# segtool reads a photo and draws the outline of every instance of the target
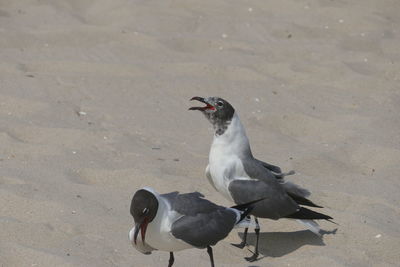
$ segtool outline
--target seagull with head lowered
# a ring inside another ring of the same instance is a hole
[[[191,248],[206,248],[210,258],[211,266],[214,267],[213,252],[211,247],[227,236],[234,227],[241,223],[249,213],[257,201],[252,201],[243,205],[239,205],[229,208],[217,205],[203,198],[204,197],[201,193],[197,192],[182,194],[178,192],[173,192],[165,194],[159,194],[153,188],[145,187],[136,192],[133,197],[131,203],[130,212],[134,219],[135,225],[129,233],[129,238],[134,248],[145,254],[150,254],[154,250],[169,251],[170,255],[168,267],[172,266],[174,262],[174,256],[173,252]],[[141,238],[137,238],[140,232]]]
[[[294,170],[284,174],[279,167],[259,160],[253,157],[247,135],[236,111],[230,103],[220,97],[194,97],[190,100],[197,100],[207,105],[202,107],[192,107],[188,110],[200,110],[214,127],[214,136],[209,155],[209,163],[206,169],[206,175],[211,185],[227,199],[239,205],[253,200],[267,197],[266,199],[255,204],[250,214],[255,216],[256,228],[255,226],[256,239],[255,252],[251,257],[247,257],[247,261],[256,261],[258,256],[259,227],[257,217],[273,219],[287,218],[296,219],[305,225],[315,234],[320,235],[320,228],[314,220],[322,219],[327,220],[333,219],[331,217],[308,209],[302,206],[322,208],[306,198],[310,195],[309,191],[293,183],[283,180],[285,176],[294,174]],[[246,245],[247,229],[246,227],[242,242],[234,245],[241,248]]]

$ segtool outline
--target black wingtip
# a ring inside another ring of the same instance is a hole
[[[332,222],[333,218],[328,215],[323,214],[303,207],[300,207],[300,209],[294,213],[284,217],[287,218],[296,219],[321,220],[326,220]]]
[[[243,213],[242,213],[239,221],[241,221],[253,210],[254,206],[254,204],[261,201],[266,199],[267,198],[262,198],[257,200],[256,200],[246,203],[237,205],[230,207],[232,208],[243,211]]]
[[[259,199],[253,201],[242,204],[240,204],[230,207],[232,208],[240,210],[243,210],[252,205],[263,200],[267,199],[267,197]]]
[[[323,207],[318,205],[314,203],[308,199],[304,198],[304,197],[293,194],[289,192],[286,193],[297,203],[297,204],[302,205],[318,208],[323,208]]]

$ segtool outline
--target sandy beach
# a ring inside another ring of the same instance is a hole
[[[204,1],[52,0],[0,0],[0,263],[1,267],[16,266],[167,266],[168,252],[155,252],[148,257],[131,248],[127,235],[134,222],[129,213],[130,200],[136,190],[147,184],[162,193],[178,190],[182,192],[200,191],[209,199],[227,207],[232,205],[212,188],[204,174],[213,132],[211,126],[199,112],[188,111],[192,96],[220,96],[232,103],[238,112],[250,138],[253,154],[258,158],[296,172],[290,179],[312,191],[311,199],[325,207],[323,212],[332,216],[339,225],[321,221],[322,229],[336,232],[319,238],[297,223],[287,220],[261,220],[262,231],[260,245],[262,258],[253,264],[245,261],[253,246],[240,250],[229,244],[240,240],[242,231],[235,230],[214,248],[216,266],[332,266],[400,266],[400,87],[400,2],[396,0],[349,1],[345,0]],[[193,249],[175,253],[175,266],[210,266],[206,250]],[[252,231],[248,242],[253,245],[254,235]]]

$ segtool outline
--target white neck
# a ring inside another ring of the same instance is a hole
[[[210,154],[212,151],[214,149],[222,150],[220,149],[226,150],[227,153],[232,153],[240,156],[244,154],[251,153],[249,142],[244,128],[236,112],[235,112],[230,123],[228,127],[222,135],[214,135],[214,139],[212,144]]]
[[[159,204],[157,213],[155,217],[152,222],[148,224],[146,235],[146,243],[153,248],[164,251],[177,251],[193,247],[191,245],[179,239],[176,239],[171,233],[171,226],[176,220],[182,216],[176,212],[171,210],[170,203],[153,189],[146,187],[145,189],[153,193],[157,199]]]

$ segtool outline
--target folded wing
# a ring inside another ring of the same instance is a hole
[[[163,195],[169,202],[172,209],[182,215],[182,216],[173,223],[171,227],[171,232],[173,236],[193,246],[200,248],[204,248],[210,245],[214,245],[219,241],[223,239],[228,235],[235,225],[238,219],[238,212],[236,212],[232,209],[220,206],[217,205],[203,198],[203,195],[197,192],[185,194],[173,193]]]

